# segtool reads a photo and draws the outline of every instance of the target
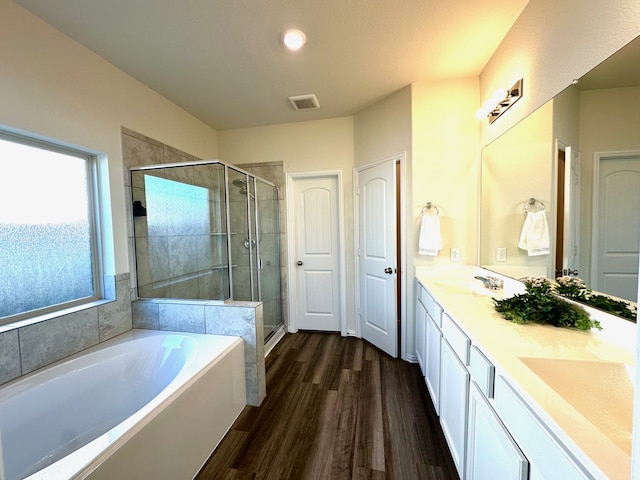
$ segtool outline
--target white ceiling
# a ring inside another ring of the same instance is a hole
[[[152,0],[14,0],[18,3],[121,69],[163,95],[217,130],[338,117],[351,115],[411,83],[478,75],[529,0]],[[287,52],[280,42],[281,31],[292,27],[302,29],[308,36],[308,44],[299,52]],[[316,93],[321,109],[297,113],[286,97]]]

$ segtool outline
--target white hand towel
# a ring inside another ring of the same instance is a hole
[[[419,255],[437,256],[439,251],[442,247],[442,242],[440,230],[439,215],[422,215],[422,219],[419,237]]]
[[[527,250],[529,256],[536,256],[550,254],[550,243],[549,230],[545,212],[542,210],[537,212],[527,212],[520,237],[518,246],[520,249]]]

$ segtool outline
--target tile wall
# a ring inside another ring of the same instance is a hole
[[[266,395],[266,387],[263,316],[263,303],[247,302],[215,302],[162,299],[145,299],[132,302],[133,327],[136,328],[234,336],[242,337],[244,341],[245,365],[246,399],[248,405],[259,406]]]
[[[2,327],[0,335],[0,384],[10,381],[128,331],[132,328],[130,285],[129,273],[112,276],[105,276],[106,298],[110,300],[93,307],[79,307],[69,309],[69,313],[52,317],[37,323],[20,326],[20,322]]]

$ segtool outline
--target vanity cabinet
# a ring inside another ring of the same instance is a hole
[[[502,480],[585,479],[595,478],[577,459],[567,446],[563,444],[511,382],[496,370],[482,346],[474,343],[458,321],[449,314],[422,284],[418,283],[416,302],[416,355],[460,479],[471,480],[482,480],[498,478]]]

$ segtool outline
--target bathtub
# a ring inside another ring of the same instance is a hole
[[[8,384],[0,389],[0,480],[89,478],[96,479],[133,479],[148,478],[172,480],[193,478],[245,406],[244,356],[243,341],[238,337],[138,330],[134,330]]]

